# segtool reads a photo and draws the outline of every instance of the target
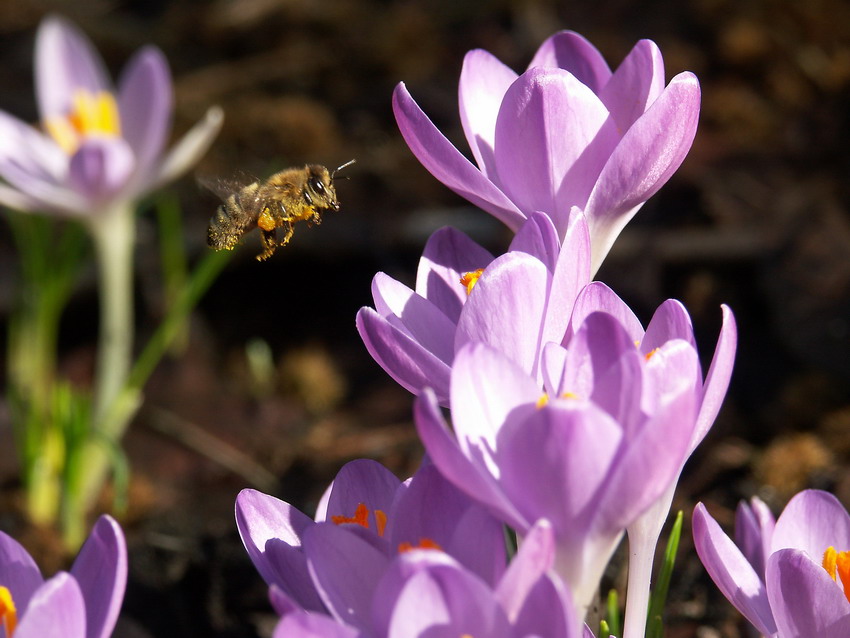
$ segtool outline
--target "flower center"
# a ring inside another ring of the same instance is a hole
[[[550,399],[549,393],[543,393],[540,397],[535,404],[536,409],[540,409],[547,405]],[[566,399],[578,399],[579,395],[569,391],[567,391],[560,394],[557,398]]]
[[[418,544],[414,545],[408,542],[403,542],[398,545],[398,552],[401,553],[408,552],[416,549],[437,550],[442,551],[442,547],[436,542],[428,538],[421,538]]]
[[[16,628],[17,622],[17,614],[10,590],[6,587],[0,585],[0,622],[4,628],[7,638],[11,638]]]
[[[836,577],[840,577],[845,596],[850,602],[850,551],[837,552],[833,546],[829,546],[824,553],[822,564],[823,567],[834,581],[838,582]]]
[[[370,529],[369,520],[369,510],[364,503],[359,503],[353,517],[339,516],[331,516],[332,522],[337,525],[346,524],[357,524],[367,529]],[[373,511],[377,535],[382,538],[386,528],[387,520],[386,512],[377,509]]]
[[[91,136],[114,137],[120,136],[120,118],[115,97],[110,92],[104,91],[94,93],[84,89],[78,89],[73,96],[70,113],[54,116],[45,120],[43,124],[46,131],[67,154],[71,155],[78,149],[85,137]]]
[[[467,295],[471,294],[473,288],[482,274],[484,270],[483,268],[479,268],[479,269],[465,273],[460,277],[460,283],[465,286],[467,291]]]

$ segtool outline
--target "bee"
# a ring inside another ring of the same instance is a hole
[[[201,180],[202,184],[218,195],[223,201],[210,221],[208,229],[208,245],[215,250],[232,250],[246,233],[256,228],[260,229],[263,251],[255,257],[259,261],[264,261],[272,255],[277,247],[286,245],[293,236],[295,222],[307,220],[308,226],[321,223],[321,214],[327,210],[339,211],[340,207],[334,185],[334,179],[337,172],[354,163],[353,159],[332,171],[321,165],[307,165],[302,168],[290,168],[270,176],[266,181],[256,180],[247,184],[232,180]],[[282,239],[277,239],[276,228],[282,228],[284,232]]]

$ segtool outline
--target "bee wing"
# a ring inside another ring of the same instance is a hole
[[[197,182],[201,187],[210,191],[219,197],[222,201],[226,201],[231,195],[239,191],[251,183],[250,177],[241,175],[236,177],[228,178],[209,176],[197,176]]]

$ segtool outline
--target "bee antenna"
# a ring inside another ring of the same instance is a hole
[[[331,180],[333,180],[334,179],[337,172],[355,163],[356,163],[356,159],[353,159],[336,168],[331,174]]]

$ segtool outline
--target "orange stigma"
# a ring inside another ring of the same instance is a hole
[[[368,529],[370,528],[369,521],[369,510],[364,503],[359,503],[352,518],[340,515],[330,517],[332,521],[335,525],[348,524],[356,524]],[[375,521],[376,531],[379,536],[383,538],[387,523],[387,518],[386,513],[381,510],[373,510]]]
[[[471,294],[473,288],[482,274],[485,269],[481,268],[476,270],[468,272],[463,274],[460,279],[460,283],[465,286],[467,291],[467,295]]]
[[[432,540],[427,538],[421,538],[418,545],[414,545],[408,542],[403,542],[398,545],[398,553],[405,553],[416,549],[435,550],[442,551],[442,547],[439,544]]]
[[[825,550],[822,563],[823,567],[834,581],[838,582],[838,578],[840,577],[842,587],[846,598],[850,601],[850,551],[837,552],[832,545]]]
[[[10,590],[4,586],[0,586],[0,622],[5,630],[6,638],[11,638],[17,626],[17,613]]]

